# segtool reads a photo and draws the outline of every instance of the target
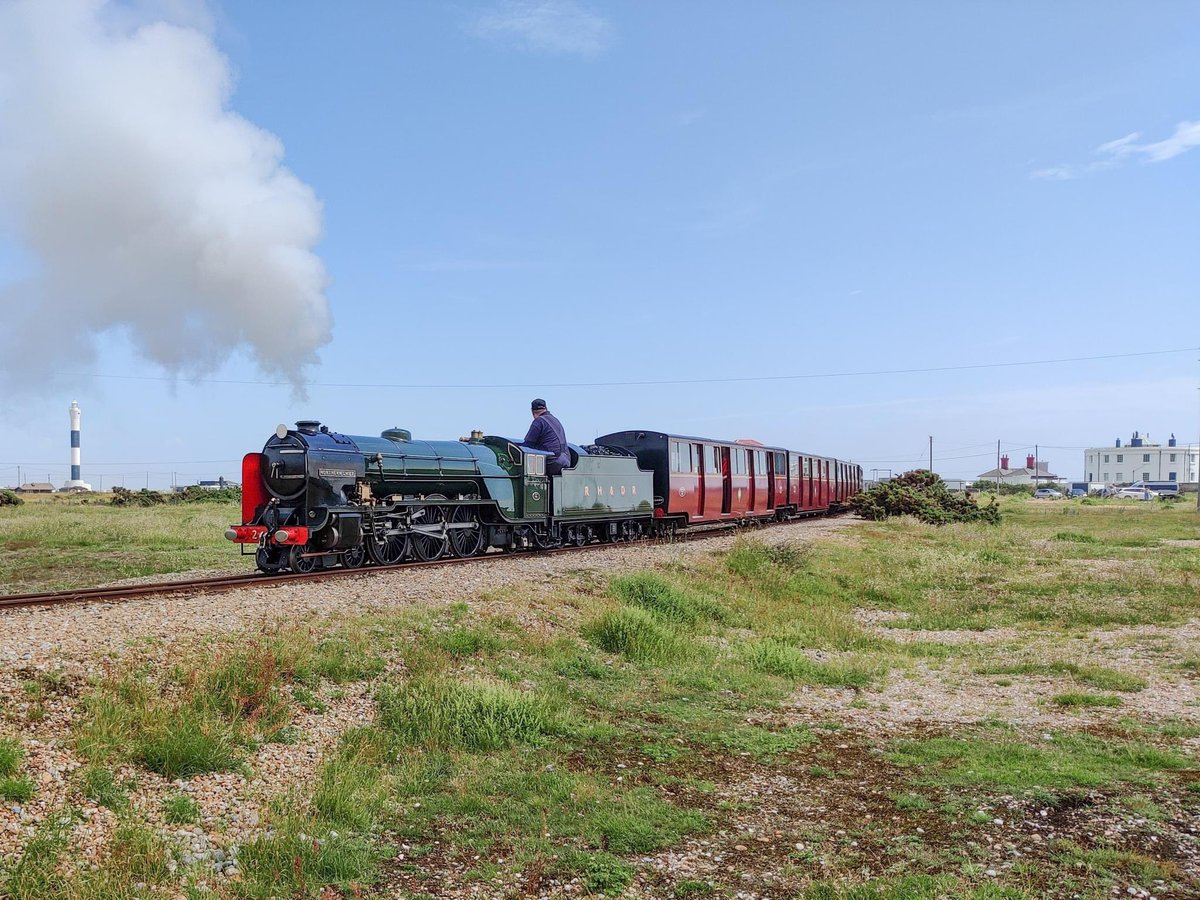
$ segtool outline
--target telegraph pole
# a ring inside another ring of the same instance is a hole
[[[933,436],[929,436],[929,470],[932,474],[933,470]]]
[[[1001,473],[1000,467],[1001,463],[1001,442],[999,438],[997,441],[996,472],[996,491],[997,497],[1000,493]]]

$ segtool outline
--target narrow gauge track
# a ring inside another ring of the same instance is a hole
[[[491,553],[462,558],[448,557],[432,561],[413,561],[384,566],[373,565],[368,567],[319,569],[308,573],[289,573],[270,575],[259,572],[243,575],[234,575],[120,586],[83,588],[61,591],[6,595],[0,596],[0,609],[91,602],[111,602],[158,595],[220,593],[246,587],[271,586],[289,583],[372,576],[377,573],[415,568],[436,568],[509,559],[522,556],[594,551],[632,544],[679,543],[702,539],[740,531],[741,527],[715,527],[678,534],[672,537],[630,542],[607,542],[540,550]],[[777,524],[796,524],[802,519],[791,519]],[[751,527],[771,527],[771,525],[752,525]]]

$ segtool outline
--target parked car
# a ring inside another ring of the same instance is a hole
[[[1087,497],[1089,492],[1085,489],[1076,487],[1071,489],[1069,493],[1069,497],[1074,498]]]
[[[1035,491],[1033,497],[1041,499],[1055,499],[1062,498],[1063,494],[1058,490],[1050,488],[1040,488]]]
[[[1138,486],[1129,486],[1115,491],[1110,496],[1120,499],[1131,499],[1148,500],[1155,499],[1157,495],[1152,491],[1144,487]]]

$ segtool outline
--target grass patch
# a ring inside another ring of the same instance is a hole
[[[627,604],[644,609],[661,619],[681,627],[692,628],[704,622],[725,623],[729,618],[729,612],[723,607],[694,591],[686,589],[672,583],[657,573],[649,572],[640,572],[615,578],[610,582],[610,593],[616,598]]]
[[[163,802],[163,816],[166,823],[178,825],[195,823],[200,821],[200,811],[198,805],[186,794],[178,793],[167,796]]]
[[[287,739],[294,689],[318,704],[311,690],[323,678],[338,682],[368,677],[381,671],[383,662],[360,632],[320,638],[311,630],[297,626],[234,644],[221,645],[214,658],[204,653],[182,661],[162,684],[149,681],[143,674],[132,669],[106,679],[81,700],[82,716],[75,735],[78,750],[93,763],[129,759],[170,779],[235,768],[260,741]]]
[[[1114,695],[1110,695],[1081,692],[1069,692],[1056,695],[1052,698],[1052,702],[1059,707],[1070,708],[1106,707],[1111,708],[1119,707],[1122,703],[1122,699]]]
[[[1121,875],[1132,878],[1141,883],[1149,884],[1155,881],[1171,879],[1179,874],[1179,868],[1173,864],[1160,861],[1141,853],[1100,847],[1086,848],[1070,841],[1059,841],[1053,847],[1052,858],[1061,865],[1072,869],[1081,870],[1105,876]]]
[[[786,678],[803,683],[835,687],[863,688],[885,674],[886,669],[879,661],[863,657],[842,657],[823,662],[814,661],[801,650],[777,639],[767,639],[749,643],[743,646],[740,652],[740,659],[753,670]]]
[[[919,767],[922,772],[915,781],[950,787],[987,786],[1003,791],[1029,793],[1103,786],[1119,782],[1149,784],[1157,781],[1159,773],[1187,768],[1193,764],[1187,758],[1173,752],[1135,741],[1105,741],[1086,735],[1060,733],[1039,745],[1028,744],[1005,735],[969,740],[945,737],[895,742],[887,757],[898,765]]]
[[[0,778],[0,799],[7,802],[26,803],[34,798],[36,791],[33,781],[28,777],[14,777]]]
[[[129,802],[127,787],[117,781],[111,770],[100,765],[92,764],[84,769],[81,778],[81,788],[84,796],[101,806],[116,811],[127,809]]]
[[[24,752],[19,742],[14,739],[7,738],[0,741],[0,777],[9,777],[15,775],[19,769],[24,756]]]
[[[1131,692],[1142,691],[1146,686],[1146,679],[1101,666],[1062,661],[993,664],[978,666],[974,670],[977,675],[1024,675],[1050,677],[1063,676],[1070,677],[1075,681],[1105,690]]]
[[[293,814],[273,820],[271,830],[242,845],[238,860],[244,876],[237,893],[248,900],[268,900],[272,898],[314,896],[323,886],[335,886],[344,897],[361,893],[361,887],[372,882],[378,873],[378,854],[368,838],[337,831],[319,818]]]
[[[625,607],[602,615],[583,629],[585,639],[607,652],[621,655],[632,661],[640,663],[658,663],[682,660],[688,656],[688,648],[673,629],[660,623],[656,617],[640,608]]]
[[[380,724],[405,744],[482,751],[490,751],[520,743],[536,743],[544,736],[563,732],[565,724],[544,697],[520,692],[506,685],[482,681],[461,682],[442,677],[426,676],[406,683],[398,687],[386,686],[379,693]]]
[[[922,811],[931,809],[933,806],[932,802],[922,794],[913,793],[893,794],[891,798],[896,805],[897,809],[909,811]]]
[[[313,810],[326,821],[339,828],[364,832],[370,830],[382,815],[388,799],[389,779],[386,774],[389,753],[387,736],[375,729],[362,728],[349,731],[341,738],[337,750],[323,765],[316,782],[311,802]]]

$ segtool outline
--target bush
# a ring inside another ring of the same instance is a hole
[[[998,486],[995,481],[987,480],[977,480],[969,487],[973,490],[996,493],[1002,496],[1032,496],[1035,489],[1032,484],[1023,484],[1002,482]]]
[[[161,493],[144,489],[135,491],[119,486],[113,488],[113,498],[110,503],[115,506],[134,506],[147,507],[164,504],[168,501]]]
[[[856,512],[868,520],[881,520],[893,516],[910,515],[923,522],[939,525],[955,522],[983,522],[989,524],[1000,524],[1000,510],[994,499],[981,507],[973,497],[951,493],[939,476],[927,470],[913,470],[887,482],[883,482],[851,499],[850,506]]]
[[[0,506],[18,506],[24,504],[24,500],[13,491],[6,489],[0,489]]]

